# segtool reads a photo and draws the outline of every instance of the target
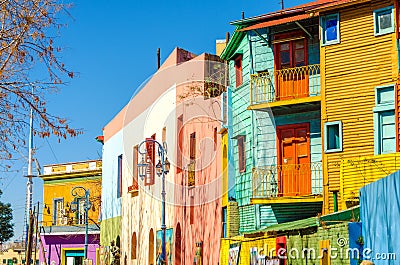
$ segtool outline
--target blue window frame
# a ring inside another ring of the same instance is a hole
[[[339,14],[338,13],[334,14],[328,15],[321,17],[321,28],[322,32],[321,34],[322,44],[325,45],[335,44],[340,42],[340,25]]]
[[[118,156],[118,166],[117,171],[118,169],[117,175],[118,179],[116,180],[118,181],[117,186],[117,197],[120,198],[122,194],[122,169],[123,163],[122,165],[123,159],[123,158],[122,154]]]
[[[341,152],[343,150],[342,146],[342,122],[340,121],[337,121],[333,122],[326,122],[324,125],[324,149],[325,153]]]
[[[379,9],[374,11],[374,18],[375,36],[377,36],[389,33],[393,33],[394,31],[394,11],[393,6],[390,6],[385,8]]]
[[[396,136],[395,121],[394,88],[393,84],[389,86],[382,86],[376,88],[376,105],[373,110],[374,115],[375,145],[374,143],[375,154],[384,154],[396,152]]]
[[[223,238],[227,238],[227,220],[228,222],[227,217],[227,207],[223,207],[222,210],[222,226]]]

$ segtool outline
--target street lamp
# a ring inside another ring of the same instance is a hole
[[[84,250],[84,254],[85,260],[87,260],[88,244],[88,211],[91,207],[91,204],[89,200],[90,192],[90,190],[85,188],[81,186],[76,186],[78,187],[74,187],[71,191],[72,196],[73,196],[75,201],[71,202],[71,208],[72,212],[80,211],[79,210],[79,200],[83,199],[85,200],[83,206],[84,206],[85,214],[85,237]]]
[[[147,150],[141,151],[141,146],[144,144],[152,143],[158,147],[158,153],[159,161],[155,167],[157,175],[162,178],[162,193],[161,191],[162,199],[162,223],[161,228],[163,233],[162,236],[162,249],[161,260],[162,264],[166,264],[167,257],[166,256],[166,235],[165,212],[165,194],[166,196],[165,187],[165,175],[169,173],[170,169],[170,163],[166,157],[167,153],[167,146],[166,141],[162,144],[157,141],[149,138],[139,144],[138,149],[139,153],[142,155],[142,159],[138,165],[138,172],[140,177],[143,181],[146,176],[147,172],[149,168],[149,165],[144,158],[147,153]]]

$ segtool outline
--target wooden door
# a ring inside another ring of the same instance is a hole
[[[307,195],[311,193],[311,183],[310,160],[309,129],[309,125],[308,122],[303,124],[278,126],[278,139],[279,143],[278,156],[278,186],[279,196],[294,196]]]
[[[309,74],[306,67],[307,63],[307,44],[306,39],[299,39],[285,42],[277,44],[277,58],[278,60],[276,77],[277,83],[277,100],[286,100],[296,98],[307,97],[309,93]]]

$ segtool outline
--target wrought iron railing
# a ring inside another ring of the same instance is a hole
[[[321,91],[320,86],[320,65],[318,64],[278,70],[273,73],[267,71],[262,73],[254,74],[250,76],[251,95],[250,96],[251,104],[258,104],[305,97],[319,96]]]
[[[296,196],[317,195],[322,194],[323,181],[322,172],[322,162],[315,162],[308,164],[300,164],[274,165],[263,167],[253,168],[252,174],[253,192],[253,198],[269,198],[291,196]]]
[[[194,186],[195,186],[195,162],[193,161],[188,164],[188,175],[187,184],[189,187]]]

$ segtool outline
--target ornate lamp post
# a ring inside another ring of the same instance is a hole
[[[74,187],[71,191],[72,196],[74,196],[74,200],[71,204],[71,208],[72,212],[80,211],[79,210],[79,200],[83,199],[85,200],[83,206],[84,206],[85,214],[85,235],[84,252],[84,256],[85,260],[87,259],[88,245],[88,211],[91,207],[91,204],[89,200],[90,192],[90,190],[85,188],[81,186],[76,186],[78,187]]]
[[[161,191],[162,199],[162,223],[161,228],[163,233],[162,238],[162,249],[161,260],[162,264],[166,264],[166,235],[165,212],[165,194],[166,196],[165,187],[165,175],[169,173],[170,167],[170,163],[166,157],[167,153],[167,146],[165,142],[162,144],[155,140],[149,138],[139,144],[138,149],[139,153],[142,155],[142,159],[138,166],[138,172],[140,177],[143,181],[147,174],[150,165],[144,158],[147,153],[147,150],[141,151],[141,145],[148,143],[152,143],[157,146],[159,160],[156,166],[155,165],[157,175],[162,178],[162,193]]]

